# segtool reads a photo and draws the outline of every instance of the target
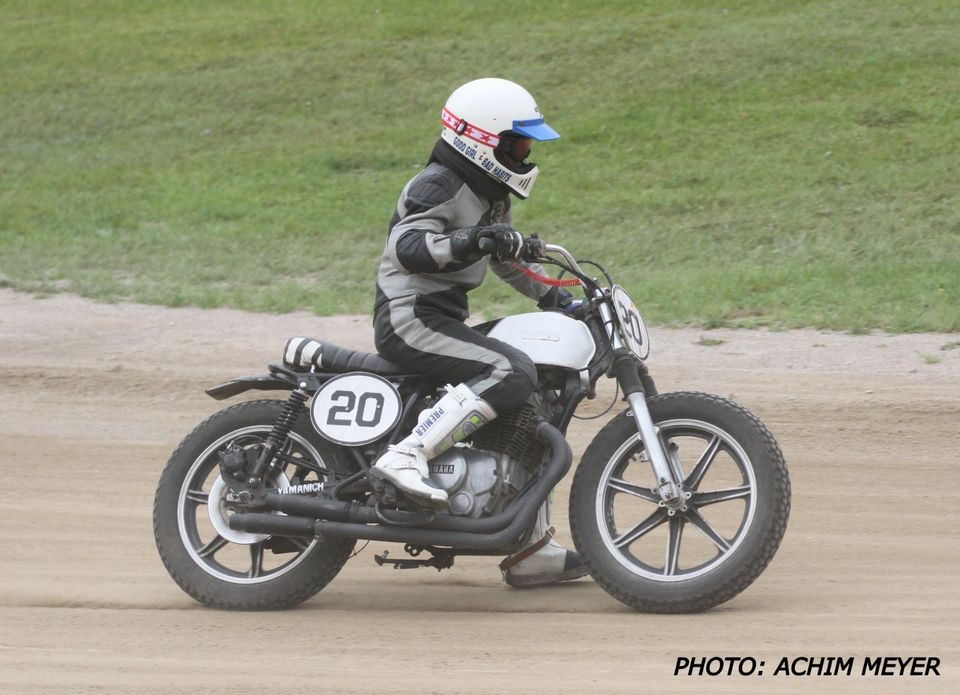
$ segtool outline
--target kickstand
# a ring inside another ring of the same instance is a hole
[[[389,550],[384,550],[382,554],[374,556],[374,560],[380,566],[387,565],[393,565],[394,569],[414,569],[422,567],[434,567],[439,571],[452,567],[454,563],[454,553],[436,552],[430,559],[415,559],[411,558],[395,559],[389,559]]]

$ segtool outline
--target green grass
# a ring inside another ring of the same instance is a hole
[[[602,263],[627,287],[652,323],[912,331],[960,331],[960,90],[960,4],[950,1],[526,2],[66,2],[7,1],[0,6],[0,284],[35,292],[70,291],[108,301],[123,299],[172,305],[229,306],[260,311],[368,312],[387,223],[401,187],[422,165],[439,131],[438,111],[448,93],[468,79],[496,74],[526,85],[563,138],[535,148],[542,173],[531,199],[515,206],[515,224]],[[494,277],[474,294],[474,308],[489,314],[530,306]]]

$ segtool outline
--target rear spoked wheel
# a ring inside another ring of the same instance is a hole
[[[190,595],[207,606],[247,610],[288,608],[316,594],[337,574],[352,551],[354,542],[277,537],[234,530],[229,527],[229,510],[224,496],[230,491],[220,474],[220,460],[229,446],[239,450],[257,449],[265,442],[284,405],[280,400],[245,402],[215,414],[189,434],[173,454],[161,478],[155,498],[154,525],[158,551],[172,577]],[[283,466],[267,484],[272,487],[323,481],[333,473],[347,473],[348,467],[337,459],[336,450],[313,432],[304,413],[293,428],[282,453]]]

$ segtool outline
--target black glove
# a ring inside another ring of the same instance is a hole
[[[477,261],[484,255],[491,254],[500,262],[517,258],[524,247],[524,240],[521,234],[506,224],[493,224],[486,226],[476,226],[457,230],[451,234],[451,252],[455,259],[461,261]]]
[[[538,301],[538,306],[541,310],[550,311],[559,311],[578,320],[582,320],[586,314],[587,304],[582,300],[575,300],[569,292],[560,287],[553,287]]]
[[[498,261],[503,262],[519,259],[524,249],[525,241],[523,235],[508,225],[502,224],[496,224],[483,228],[479,242],[480,249],[489,253]]]
[[[538,307],[542,310],[558,310],[563,311],[574,301],[572,295],[566,290],[561,287],[552,287],[538,302]]]

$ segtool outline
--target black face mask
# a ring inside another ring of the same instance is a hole
[[[509,131],[505,131],[499,134],[500,141],[494,152],[496,159],[511,171],[522,175],[526,174],[536,167],[535,163],[525,161],[531,152],[531,139]]]
[[[451,145],[440,138],[434,148],[429,161],[440,163],[456,172],[473,191],[483,197],[491,199],[503,199],[510,193],[509,188],[458,153]]]

